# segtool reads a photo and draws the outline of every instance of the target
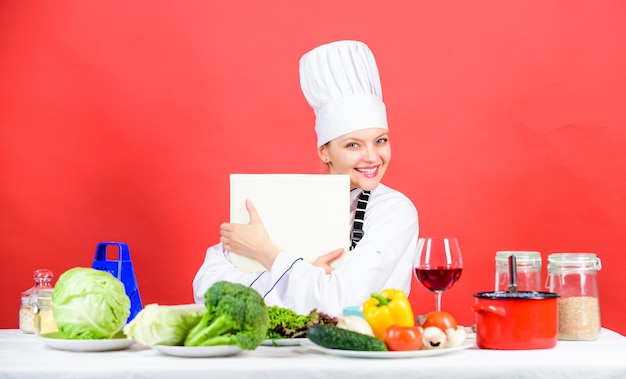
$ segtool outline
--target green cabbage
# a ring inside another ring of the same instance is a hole
[[[124,334],[128,337],[143,345],[159,345],[182,346],[188,331],[194,327],[200,320],[206,310],[205,306],[201,304],[180,305],[172,306],[161,306],[157,304],[149,304],[142,309],[123,329]]]
[[[130,313],[130,299],[126,294],[124,284],[110,273],[90,268],[77,267],[64,272],[59,278],[55,285],[52,297],[53,316],[59,330],[66,339],[105,339],[112,338],[125,325]]]

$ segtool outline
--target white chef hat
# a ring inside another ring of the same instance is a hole
[[[315,48],[304,55],[300,60],[300,82],[302,91],[307,101],[314,111],[316,116],[315,129],[318,139],[317,143],[318,147],[335,138],[353,131],[370,128],[381,128],[388,129],[385,105],[382,100],[382,92],[378,69],[373,54],[364,42],[344,40],[322,45]]]

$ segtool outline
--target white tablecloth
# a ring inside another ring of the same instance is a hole
[[[342,357],[314,352],[303,347],[260,347],[254,351],[247,351],[231,357],[211,358],[186,358],[166,356],[152,349],[136,344],[125,350],[106,352],[67,352],[50,348],[33,335],[26,335],[17,330],[0,330],[0,378],[43,378],[47,379],[70,378],[173,378],[177,379],[206,377],[235,379],[242,378],[353,378],[357,379],[406,378],[464,378],[547,378],[551,379],[566,378],[626,378],[626,336],[604,329],[597,341],[559,341],[556,348],[543,350],[509,351],[481,350],[475,347],[438,356],[398,359],[367,359]]]

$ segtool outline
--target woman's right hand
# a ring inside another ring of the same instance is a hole
[[[324,269],[326,274],[329,274],[335,269],[329,265],[333,262],[333,261],[337,259],[343,254],[344,250],[345,249],[341,248],[320,256],[312,263],[315,267],[316,266],[320,267]]]
[[[247,224],[224,223],[220,225],[220,240],[226,250],[236,253],[255,260],[262,264],[265,268],[269,270],[280,250],[273,244],[261,219],[257,211],[252,202],[248,199],[246,202],[246,207],[250,217],[250,222]]]

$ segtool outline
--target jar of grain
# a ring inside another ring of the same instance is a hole
[[[601,260],[594,253],[556,253],[548,255],[548,276],[547,287],[550,291],[560,294],[558,336],[560,340],[593,340],[598,337],[601,327],[598,293],[597,273],[601,268]]]
[[[36,297],[40,291],[53,288],[52,284],[53,276],[52,270],[44,269],[38,269],[33,272],[33,276],[34,286],[21,293],[21,303],[19,311],[19,327],[22,332],[30,334],[34,333],[34,323],[35,313],[34,302],[36,301]]]

